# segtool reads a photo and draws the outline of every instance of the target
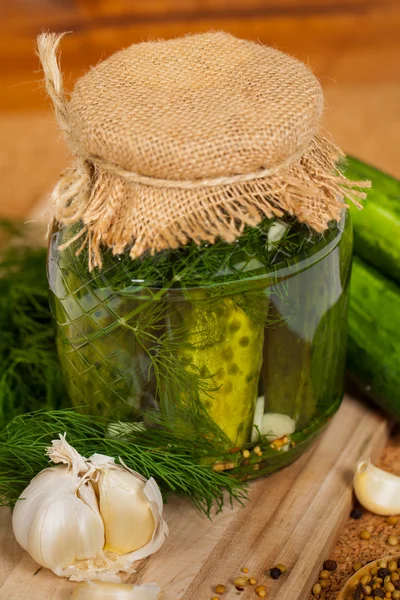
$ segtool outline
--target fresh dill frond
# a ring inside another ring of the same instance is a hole
[[[213,509],[221,510],[226,500],[242,502],[246,499],[246,485],[224,473],[215,471],[206,457],[215,456],[221,451],[216,442],[203,437],[191,435],[177,429],[171,430],[163,423],[163,428],[149,428],[141,430],[122,426],[118,434],[118,423],[113,426],[110,436],[110,420],[78,413],[70,409],[57,411],[40,411],[15,417],[0,433],[0,504],[12,506],[32,478],[44,468],[50,466],[45,450],[60,433],[67,432],[67,439],[81,455],[88,457],[95,453],[104,454],[122,460],[126,465],[147,478],[154,477],[166,496],[171,492],[189,498],[200,511],[210,516]]]
[[[5,246],[0,251],[0,428],[16,415],[40,408],[59,408],[66,396],[61,370],[57,356],[48,300],[46,269],[46,248],[25,244],[26,232],[17,224],[4,221],[0,223],[0,238]]]

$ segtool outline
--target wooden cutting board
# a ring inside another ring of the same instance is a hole
[[[358,460],[378,456],[389,436],[391,425],[378,412],[352,397],[347,396],[337,414],[317,445],[293,465],[269,477],[251,484],[249,500],[244,507],[227,508],[211,521],[199,514],[189,502],[175,498],[164,509],[170,528],[170,536],[158,554],[138,563],[136,573],[129,578],[129,582],[158,583],[162,589],[162,600],[210,600],[214,595],[213,587],[220,582],[228,589],[221,600],[255,599],[254,589],[247,589],[242,593],[237,592],[232,583],[233,579],[241,575],[241,568],[247,567],[258,582],[267,585],[267,598],[275,600],[306,600],[324,559],[328,557],[351,507],[352,497],[352,475]],[[0,600],[68,600],[74,584],[57,577],[49,571],[38,566],[17,544],[13,536],[9,509],[1,508],[0,513]],[[265,572],[277,563],[285,564],[288,572],[277,581],[273,581]]]

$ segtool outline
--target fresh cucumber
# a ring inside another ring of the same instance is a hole
[[[354,250],[356,254],[390,278],[400,283],[400,181],[352,157],[347,157],[347,165],[346,176],[354,180],[368,180],[372,181],[372,187],[367,193],[367,198],[363,203],[363,210],[359,210],[356,206],[350,204],[350,211],[352,219],[354,232]]]
[[[351,376],[366,394],[373,399],[389,414],[396,419],[400,421],[400,287],[363,261],[356,255],[353,260],[348,328],[347,367]]]

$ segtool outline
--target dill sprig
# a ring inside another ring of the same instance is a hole
[[[128,466],[148,478],[154,476],[165,495],[172,492],[189,498],[199,510],[210,516],[213,507],[220,511],[227,497],[231,501],[243,502],[246,497],[246,489],[244,484],[222,472],[214,471],[207,457],[216,456],[222,450],[214,441],[200,436],[191,436],[186,433],[166,428],[149,428],[142,430],[124,425],[119,426],[108,419],[81,414],[69,409],[55,411],[40,411],[15,417],[0,433],[0,504],[12,506],[32,477],[50,464],[44,451],[60,433],[66,432],[68,441],[84,456],[88,457],[96,452],[122,460]]]
[[[42,247],[27,245],[24,241],[27,234],[19,225],[2,221],[0,225],[0,237],[7,245],[0,253],[0,428],[16,415],[29,411],[42,408],[52,409],[60,407],[65,394],[61,370],[57,356],[48,300],[46,269],[46,250]]]

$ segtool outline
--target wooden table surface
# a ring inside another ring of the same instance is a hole
[[[0,215],[28,218],[35,210],[40,213],[43,201],[69,159],[42,87],[39,65],[34,49],[36,35],[43,29],[54,31],[74,31],[62,42],[63,65],[67,87],[71,90],[74,80],[88,68],[121,47],[150,38],[171,37],[189,32],[223,29],[239,36],[259,40],[295,55],[309,64],[324,86],[326,102],[324,124],[347,153],[352,153],[395,175],[400,176],[400,2],[392,0],[36,0],[12,0],[2,11],[0,29]],[[179,547],[171,553],[165,567],[161,555],[139,571],[138,579],[155,580],[160,572],[161,583],[170,581],[174,594],[169,597],[190,600],[211,597],[209,585],[221,577],[230,577],[246,556],[238,556],[246,547],[241,543],[230,557],[233,540],[239,541],[237,515],[227,512],[211,527],[189,510],[184,521],[174,517],[175,539],[187,548],[188,555],[182,557]],[[6,550],[0,557],[0,600],[19,600],[30,596],[35,600],[68,599],[69,586],[42,570],[36,574],[35,564],[16,546],[11,535],[8,514],[3,510],[0,514],[0,547]],[[281,481],[294,481],[305,468],[304,459],[285,472],[254,486],[253,505],[245,513],[263,533],[256,543],[261,543],[258,567],[277,558],[269,548],[265,511],[276,510]],[[323,529],[314,553],[310,546],[308,560],[315,560],[306,573],[301,570],[305,563],[297,562],[291,582],[308,587],[318,568],[318,561],[334,541],[333,534],[340,528],[340,520],[350,503],[349,489],[342,486],[341,509],[332,516],[329,530]],[[313,454],[305,473],[316,477],[312,492],[319,501],[330,486],[319,489],[322,455],[326,461],[330,450],[322,444],[323,454]],[[359,418],[368,414],[380,438],[373,437],[376,450],[386,436],[386,427],[373,412],[345,405],[345,410],[359,410]],[[301,552],[302,530],[297,530],[295,545],[282,545],[282,552]],[[292,493],[283,505],[285,511],[303,510]],[[200,553],[196,531],[204,530],[207,549]],[[173,561],[183,561],[181,574],[172,575]],[[280,597],[293,600],[292,587],[284,587]],[[346,475],[342,464],[341,476],[336,469],[332,476],[336,483]],[[178,526],[196,524],[190,535]],[[343,443],[340,452],[349,452],[352,448]],[[303,600],[307,595],[304,586],[299,597]],[[297,493],[303,494],[306,488],[296,486]],[[326,514],[330,498],[324,496]],[[341,425],[332,431],[339,435]],[[270,500],[262,499],[268,490]],[[306,510],[302,523],[308,523]],[[322,510],[320,523],[325,523]]]

